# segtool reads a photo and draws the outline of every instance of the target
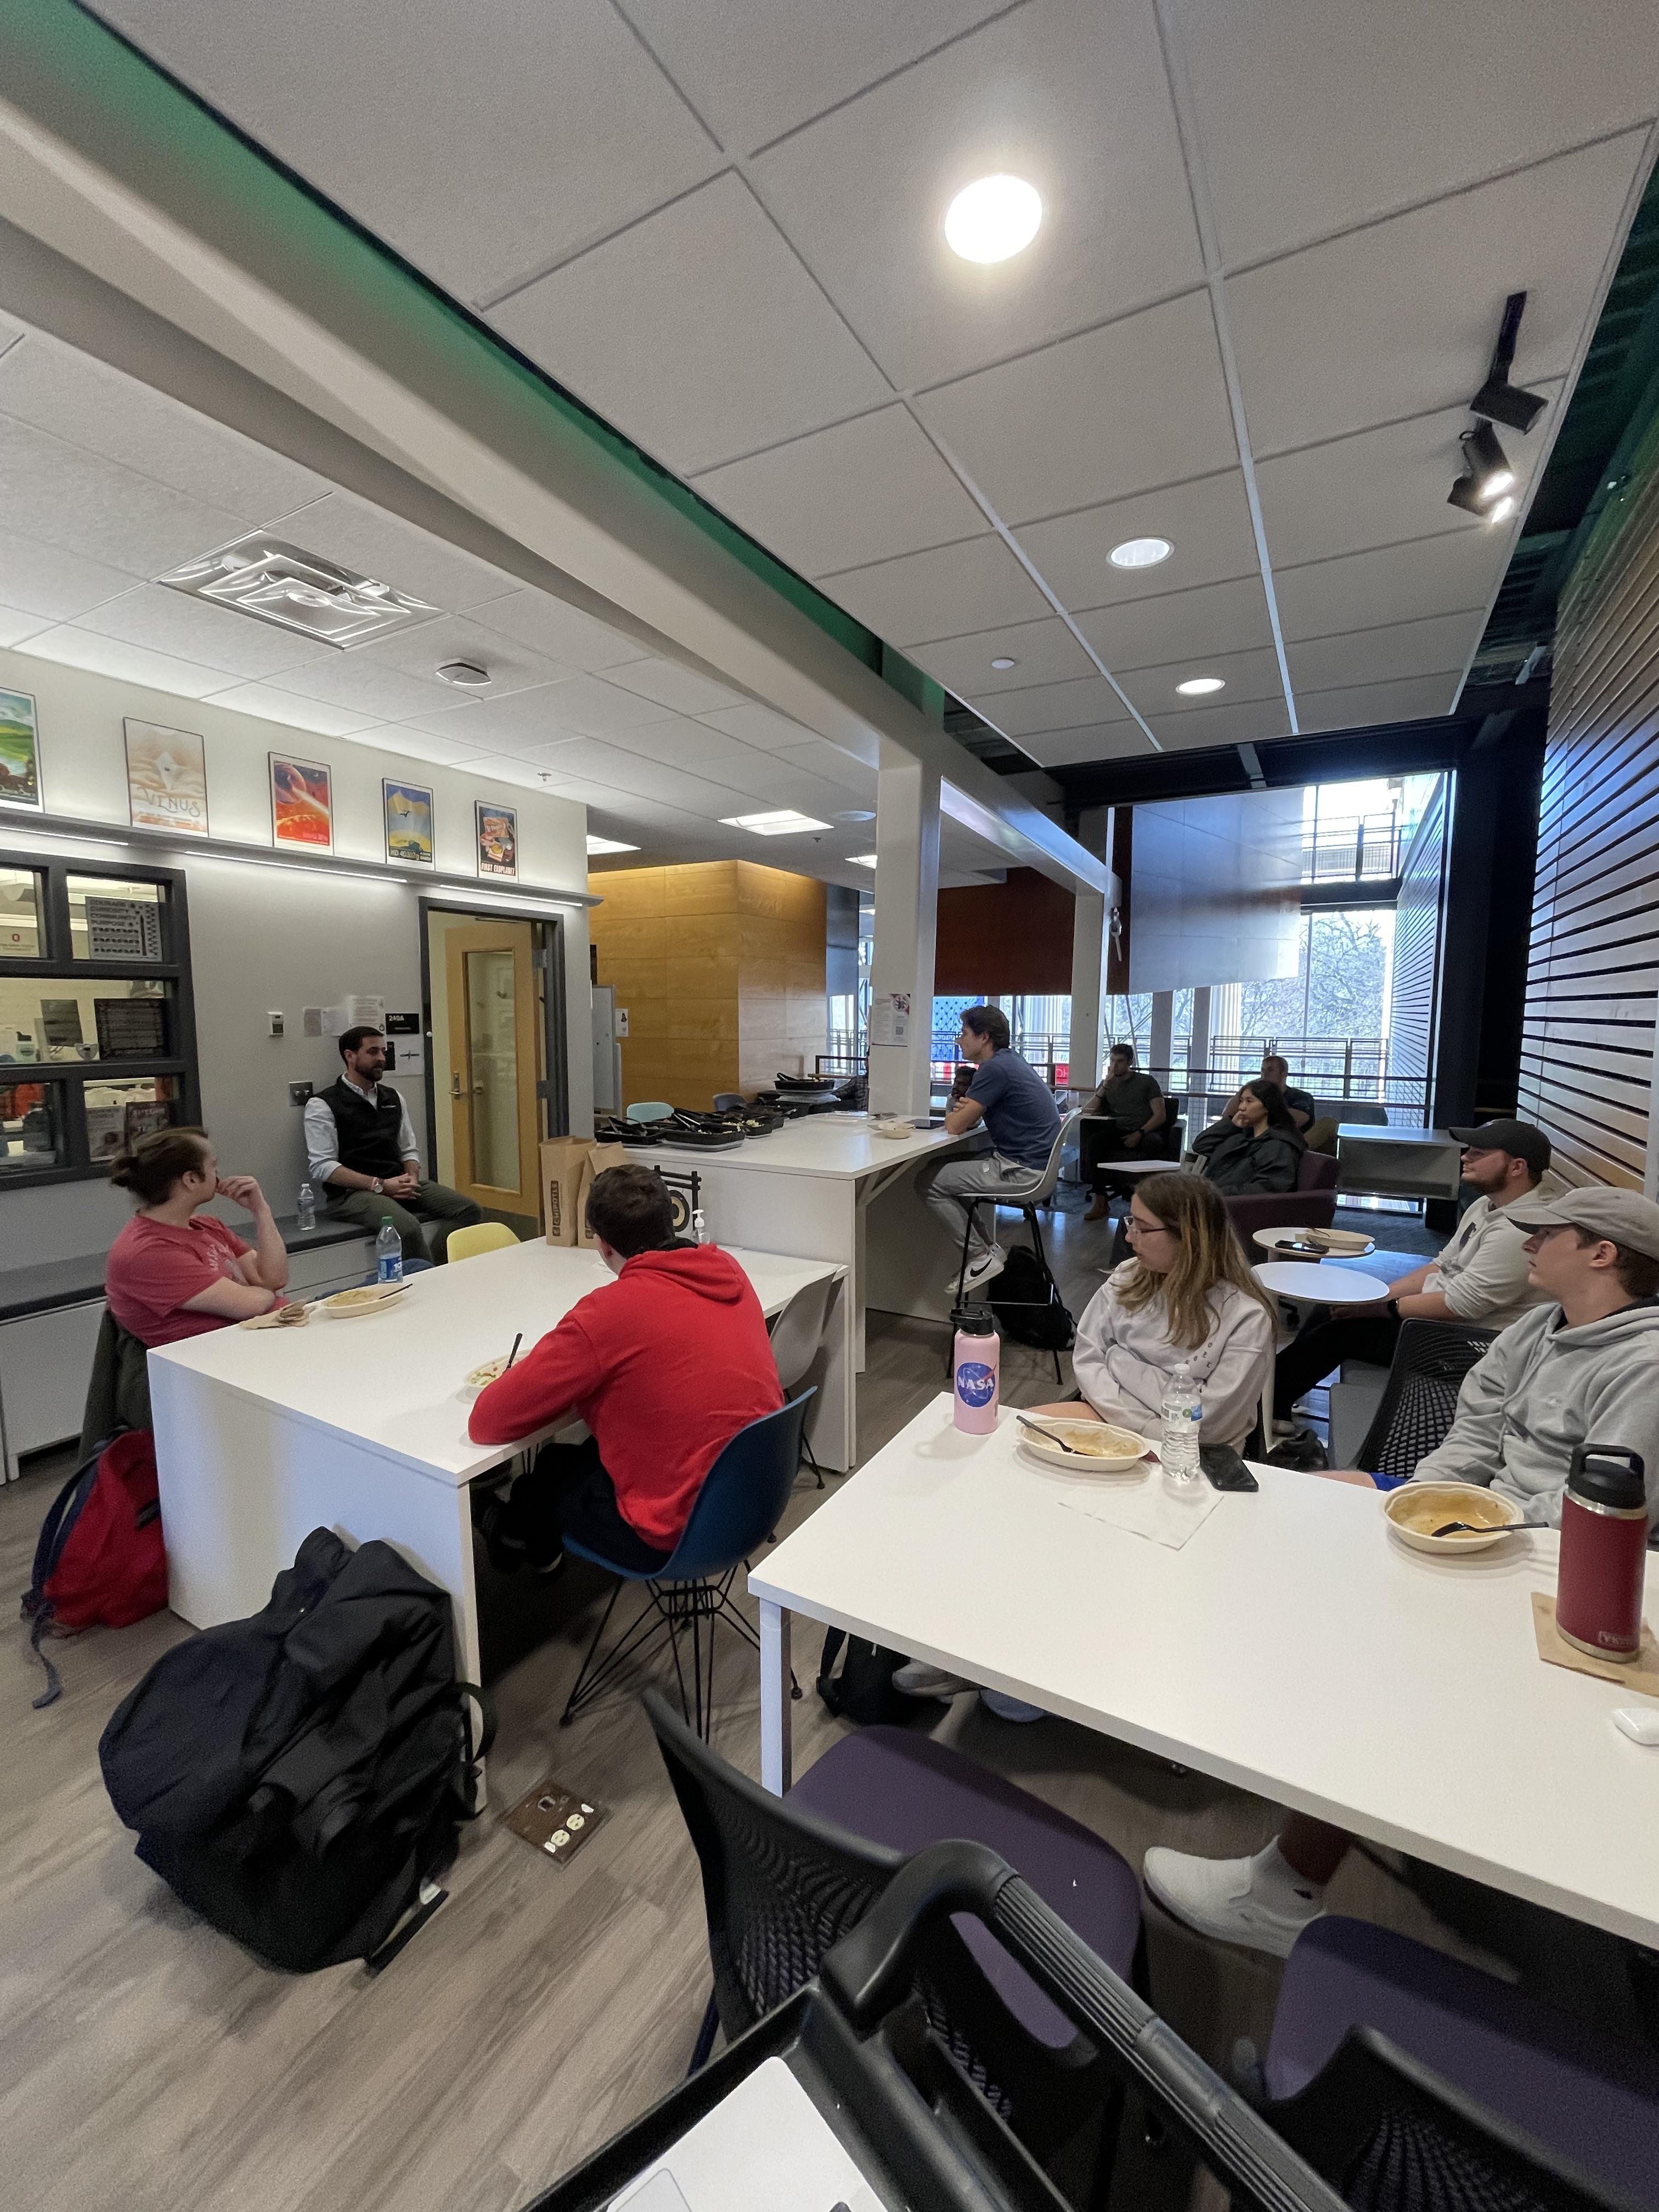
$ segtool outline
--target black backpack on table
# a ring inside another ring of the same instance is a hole
[[[326,1528],[312,1531],[259,1614],[204,1631],[166,1652],[116,1710],[100,1741],[103,1777],[118,1814],[139,1834],[136,1851],[189,1905],[272,1966],[303,1972],[359,1958],[383,1966],[445,1899],[435,1882],[454,1861],[461,1824],[479,1812],[477,1765],[493,1735],[493,1716],[483,1691],[456,1678],[451,1597],[382,1541],[368,1541],[353,1553]],[[480,1739],[471,1742],[471,1705],[481,1714]]]

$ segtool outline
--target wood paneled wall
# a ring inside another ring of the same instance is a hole
[[[1647,439],[1619,512],[1606,514],[1571,578],[1560,607],[1540,810],[1538,863],[1522,1056],[1520,1114],[1547,1129],[1566,1178],[1652,1189],[1651,1114],[1659,961],[1659,433]]]
[[[754,1090],[769,1085],[776,1072],[805,1073],[826,1046],[826,893],[817,881],[740,860],[658,868],[605,871],[591,876],[590,886],[604,902],[589,913],[599,982],[616,987],[617,1006],[628,1010],[630,1033],[622,1047],[623,1103],[655,1098],[706,1111],[716,1092]]]
[[[981,991],[989,995],[1067,994],[1071,989],[1074,898],[1069,890],[1035,870],[1014,868],[1003,884],[945,890],[939,893],[934,990],[942,996]]]

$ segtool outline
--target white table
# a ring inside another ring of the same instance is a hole
[[[762,1601],[763,1781],[777,1790],[789,1781],[788,1617],[795,1611],[933,1663],[1298,1810],[1650,1946],[1659,1938],[1659,1755],[1615,1732],[1609,1715],[1633,1693],[1537,1658],[1529,1596],[1554,1586],[1557,1537],[1527,1530],[1474,1559],[1443,1563],[1407,1549],[1385,1532],[1378,1494],[1258,1463],[1259,1495],[1222,1497],[1196,1534],[1177,1552],[1102,1523],[1062,1502],[1083,1483],[1112,1480],[1048,1470],[1018,1455],[1012,1413],[986,1437],[960,1435],[941,1396],[753,1570],[748,1588]],[[1659,1626],[1659,1587],[1649,1581],[1648,1618]]]
[[[1389,1285],[1382,1278],[1363,1272],[1359,1263],[1277,1261],[1258,1264],[1253,1271],[1260,1283],[1273,1294],[1297,1301],[1335,1306],[1374,1303],[1389,1296]]]
[[[1266,1250],[1274,1252],[1299,1246],[1322,1232],[1304,1225],[1289,1225],[1259,1229],[1252,1232],[1254,1243]],[[1335,1264],[1358,1264],[1375,1249],[1374,1240],[1367,1239],[1364,1254],[1331,1251],[1328,1255]]]
[[[486,1359],[508,1352],[519,1331],[532,1346],[583,1297],[612,1279],[595,1253],[535,1241],[413,1275],[394,1310],[342,1322],[315,1315],[303,1329],[221,1329],[150,1352],[148,1364],[173,1611],[198,1628],[252,1614],[268,1601],[271,1583],[313,1527],[329,1526],[355,1541],[389,1540],[422,1572],[449,1590],[455,1601],[459,1666],[466,1680],[480,1679],[469,1485],[555,1430],[504,1445],[476,1444],[466,1434],[471,1401],[461,1395],[465,1375]],[[838,1273],[823,1263],[763,1253],[734,1251],[771,1318],[803,1287]],[[826,1333],[832,1388],[838,1388],[842,1330],[835,1293]]]
[[[839,1469],[856,1464],[855,1376],[864,1364],[865,1315],[867,1308],[949,1322],[962,1237],[951,1237],[915,1192],[921,1168],[939,1154],[968,1150],[971,1140],[929,1127],[896,1139],[875,1135],[867,1117],[839,1111],[796,1118],[775,1131],[713,1154],[664,1145],[641,1151],[640,1158],[677,1175],[696,1172],[708,1233],[722,1243],[830,1261],[846,1270],[851,1290],[844,1303],[848,1347],[840,1401],[826,1409],[813,1444],[822,1462]]]

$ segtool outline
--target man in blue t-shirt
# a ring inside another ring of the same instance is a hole
[[[953,1135],[965,1135],[983,1126],[991,1139],[992,1151],[933,1165],[918,1177],[918,1190],[957,1239],[962,1232],[964,1212],[959,1199],[977,1194],[1017,1204],[1043,1172],[1061,1122],[1050,1090],[1021,1055],[1012,1049],[1007,1019],[999,1008],[976,1005],[964,1011],[957,1042],[958,1056],[970,1065],[972,1075],[964,1090],[960,1073],[945,1117],[945,1129]],[[975,1212],[963,1290],[979,1288],[1001,1271],[1005,1261],[1000,1246],[985,1240]]]

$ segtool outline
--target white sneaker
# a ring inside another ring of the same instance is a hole
[[[971,1686],[963,1678],[928,1662],[912,1661],[896,1669],[891,1680],[894,1688],[906,1696],[948,1700]]]
[[[1276,1839],[1252,1857],[1212,1860],[1158,1846],[1146,1851],[1143,1870],[1147,1890],[1174,1917],[1207,1936],[1286,1958],[1301,1931],[1324,1913],[1324,1889],[1297,1875],[1281,1856]]]
[[[980,1692],[981,1701],[994,1715],[1006,1721],[1021,1723],[1030,1723],[1048,1717],[1045,1709],[987,1687],[981,1687]]]
[[[1006,1266],[1006,1256],[1000,1246],[993,1246],[990,1250],[969,1264],[962,1279],[964,1294],[982,1285],[1001,1273]],[[956,1288],[956,1279],[952,1278],[948,1285],[953,1291]]]

